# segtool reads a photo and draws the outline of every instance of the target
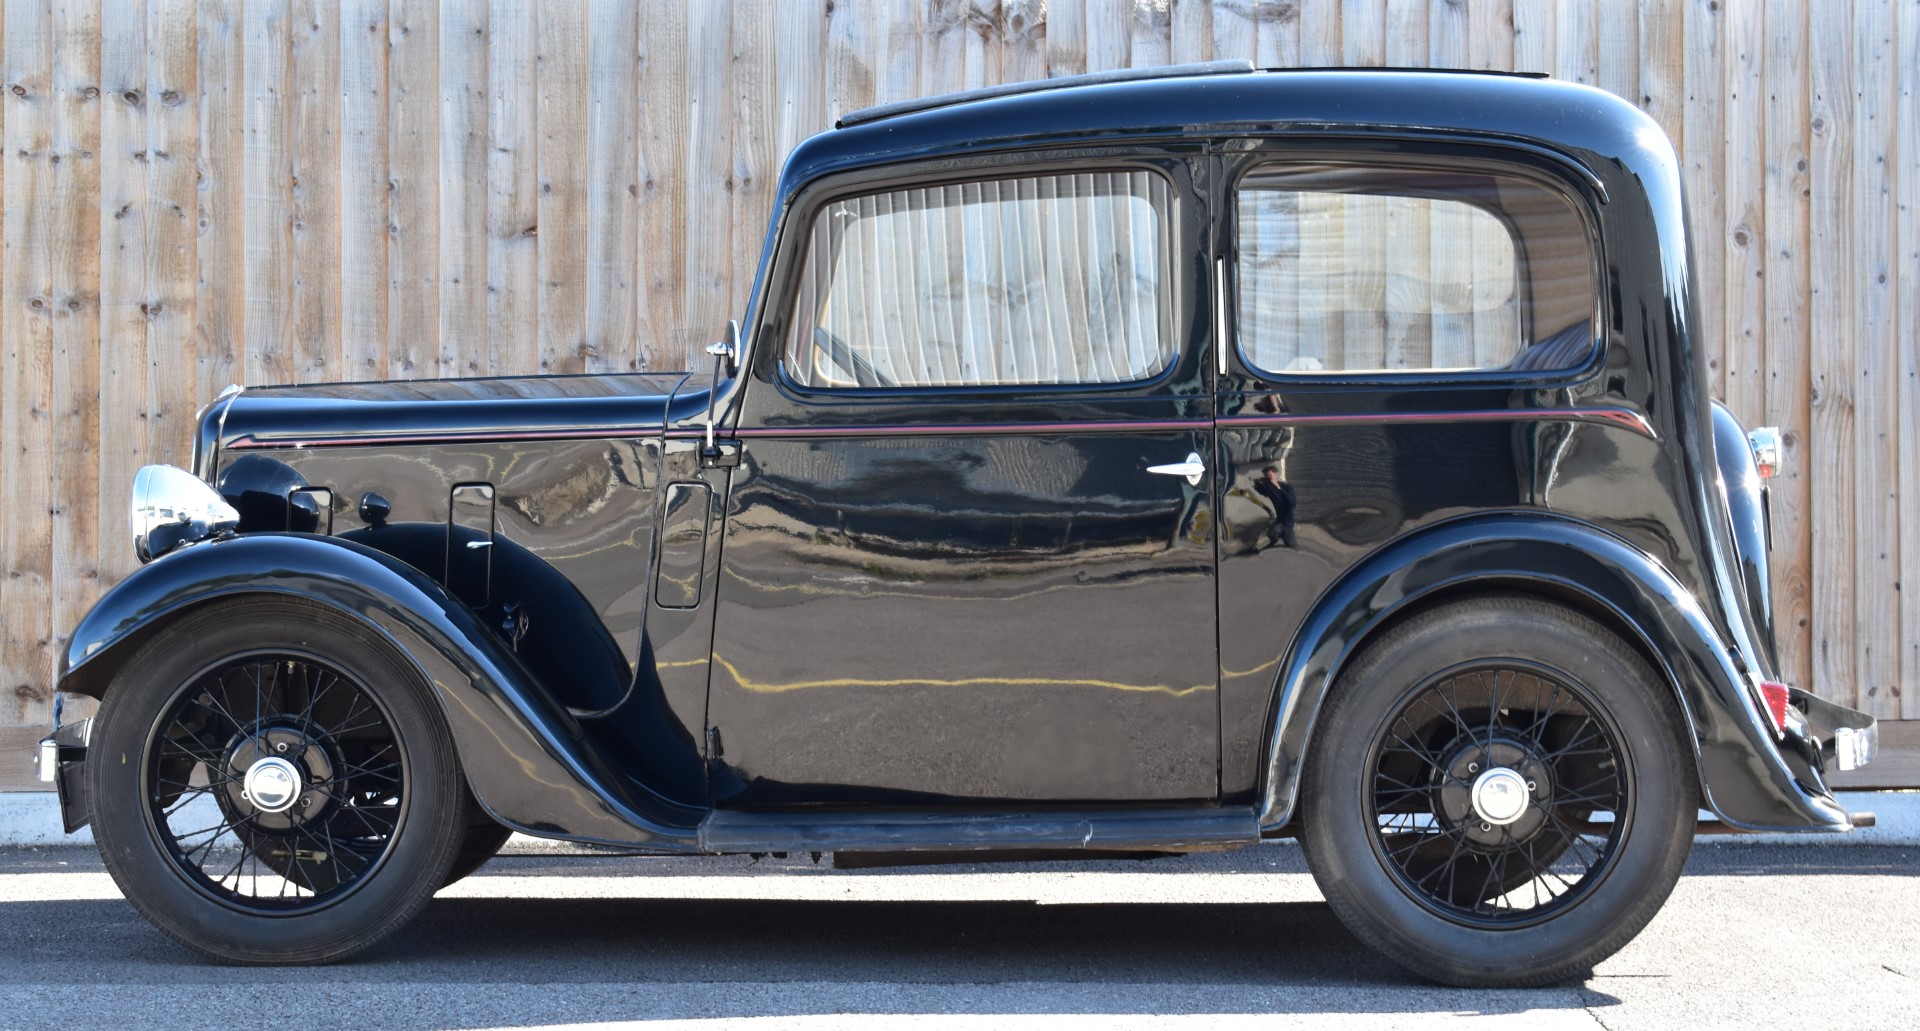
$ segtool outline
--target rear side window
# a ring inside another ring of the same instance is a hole
[[[1169,286],[1169,186],[1157,175],[1137,171],[1048,175],[902,190],[832,202],[814,219],[786,359],[786,373],[798,386],[816,388],[970,387],[1027,384],[1116,384],[1148,379],[1169,367],[1174,353]]]
[[[1411,169],[1298,164],[1257,167],[1238,187],[1236,202],[1238,343],[1245,362],[1258,371],[1282,374],[1488,370],[1549,371],[1577,368],[1592,355],[1596,301],[1593,252],[1586,223],[1566,195],[1522,176]]]

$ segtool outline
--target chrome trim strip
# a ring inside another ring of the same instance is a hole
[[[881,423],[853,426],[787,426],[738,428],[728,436],[780,438],[877,436],[981,435],[1023,433],[1154,432],[1271,426],[1474,423],[1479,422],[1568,421],[1615,425],[1657,440],[1657,434],[1644,416],[1625,408],[1527,409],[1383,413],[1275,414],[1224,416],[1216,420],[1122,420],[914,425]],[[629,439],[662,433],[658,426],[423,434],[347,435],[331,437],[263,438],[245,434],[223,446],[234,451],[389,444],[430,444],[573,439]],[[664,430],[665,439],[703,439],[704,427]]]

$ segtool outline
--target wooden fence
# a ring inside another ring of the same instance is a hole
[[[684,0],[632,3],[615,0],[5,0],[0,13],[0,184],[5,189],[0,286],[0,726],[44,725],[60,635],[134,562],[122,518],[131,470],[145,461],[184,462],[192,413],[227,383],[672,368],[743,308],[781,159],[800,140],[854,107],[982,85],[1123,66],[1247,56],[1262,66],[1388,65],[1520,69],[1596,84],[1639,103],[1664,125],[1685,159],[1712,375],[1743,420],[1786,428],[1789,473],[1776,484],[1776,591],[1787,671],[1827,696],[1893,719],[1920,713],[1920,344],[1920,109],[1920,0],[1345,0]]]

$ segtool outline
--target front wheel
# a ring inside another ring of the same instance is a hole
[[[220,603],[190,613],[155,636],[114,678],[96,720],[87,769],[95,835],[110,874],[136,908],[169,937],[211,957],[237,963],[313,963],[337,960],[367,947],[405,924],[449,877],[461,842],[467,802],[451,738],[429,688],[401,653],[354,621],[326,607],[293,598]]]
[[[1315,736],[1303,786],[1302,836],[1311,868],[1338,917],[1362,940],[1411,970],[1441,982],[1469,986],[1532,986],[1574,977],[1621,948],[1645,926],[1675,885],[1691,847],[1698,795],[1686,724],[1669,689],[1637,651],[1595,620],[1560,606],[1524,597],[1495,596],[1450,603],[1416,615],[1370,644],[1341,675]]]

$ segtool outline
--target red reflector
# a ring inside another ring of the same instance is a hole
[[[1761,681],[1759,687],[1764,710],[1776,732],[1783,732],[1785,728],[1789,701],[1789,687],[1785,684],[1765,681]]]

